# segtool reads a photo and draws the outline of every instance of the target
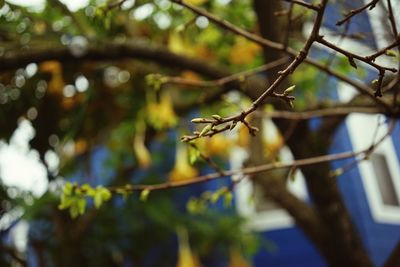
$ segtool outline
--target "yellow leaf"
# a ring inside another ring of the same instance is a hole
[[[209,49],[206,46],[202,45],[197,45],[194,49],[194,53],[198,58],[202,58],[204,60],[209,60],[211,61],[216,59],[216,57],[214,53]]]
[[[186,147],[182,145],[178,145],[176,153],[175,165],[173,169],[170,173],[169,176],[169,180],[172,181],[179,181],[192,179],[198,175],[198,173],[197,169],[193,167],[189,164],[188,159]]]
[[[197,256],[192,252],[189,244],[188,235],[186,229],[180,229],[177,231],[178,237],[178,242],[179,246],[177,267],[201,267],[200,261],[199,260]]]
[[[134,138],[133,145],[133,149],[140,168],[146,168],[150,166],[151,162],[151,156],[149,151],[145,145],[144,142],[144,138],[145,130],[143,125],[143,127],[139,125],[138,125],[136,134]]]
[[[169,50],[178,54],[191,55],[195,53],[194,49],[194,45],[189,42],[189,41],[185,39],[181,33],[174,31],[170,33],[168,42],[168,46]]]
[[[221,156],[226,156],[228,153],[234,142],[235,141],[228,138],[223,134],[217,134],[219,135],[215,135],[210,138],[200,138],[195,141],[196,146],[203,155],[210,156],[218,155]],[[216,119],[218,115],[212,115],[214,116],[212,117]],[[247,134],[248,136],[248,132],[247,130]]]
[[[76,105],[77,104],[76,101],[75,102],[73,98],[63,98],[61,102],[61,106],[62,106],[64,110],[69,110],[73,109]],[[57,93],[57,91],[58,85],[55,85],[51,83],[49,83],[49,87],[47,87],[52,89],[48,89],[53,93]]]
[[[49,81],[48,80],[48,85],[47,92],[51,93],[62,94],[63,89],[65,85],[62,75],[62,68],[61,64],[57,61],[46,61],[42,63],[41,63],[38,69],[42,72],[50,73],[51,77]]]
[[[74,144],[74,151],[76,155],[80,155],[86,152],[88,148],[88,144],[86,140],[82,138],[80,138],[76,140]]]
[[[42,21],[37,21],[39,22],[35,22],[33,26],[33,30],[36,34],[41,35],[43,35],[46,31],[46,27],[47,29],[46,23]]]
[[[284,145],[284,140],[283,138],[279,133],[275,138],[266,140],[264,143],[265,154],[267,158],[271,159],[271,160],[275,158]]]
[[[255,58],[261,51],[261,47],[258,45],[245,39],[242,37],[237,37],[235,41],[235,43],[230,52],[229,57],[229,61],[233,64],[243,65],[251,63]]]
[[[154,128],[159,129],[163,129],[172,127],[176,125],[177,121],[177,117],[173,108],[172,102],[170,97],[168,93],[163,93],[159,103],[155,102],[148,104],[146,109],[147,113],[147,117],[149,122]]]
[[[242,124],[240,127],[238,132],[238,136],[236,142],[238,146],[245,147],[249,144],[250,139],[249,135],[250,135],[248,130],[246,126]]]
[[[218,134],[220,135],[215,135],[207,140],[206,142],[206,146],[204,147],[204,151],[208,156],[217,155],[227,155],[231,146],[231,141],[224,136],[223,134]]]
[[[39,70],[42,72],[53,73],[60,73],[61,71],[61,65],[58,61],[50,60],[51,61],[46,61],[42,62],[39,66]]]
[[[229,263],[229,267],[251,267],[251,264],[246,260],[238,249],[231,249],[230,254]]]
[[[189,80],[198,81],[202,80],[200,76],[196,73],[192,71],[184,70],[186,71],[182,71],[181,76],[181,77]]]

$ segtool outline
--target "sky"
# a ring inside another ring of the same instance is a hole
[[[35,197],[39,197],[46,192],[48,185],[48,181],[46,177],[46,169],[39,160],[39,156],[37,152],[29,148],[29,141],[34,137],[35,131],[29,121],[25,120],[22,120],[8,143],[0,139],[0,176],[1,182],[10,187],[15,187],[24,191],[31,192]],[[7,0],[6,2],[19,5],[41,9],[39,8],[44,5],[45,0]],[[68,6],[68,8],[74,11],[86,6],[90,0],[59,0]],[[10,190],[11,193],[16,191]]]
[[[17,129],[12,136],[9,143],[0,140],[0,178],[5,185],[10,186],[14,186],[25,191],[32,192],[34,196],[38,197],[45,193],[48,184],[46,176],[46,169],[39,161],[39,156],[38,152],[29,148],[29,142],[34,136],[35,132],[31,124],[28,120],[21,120]],[[9,193],[14,191],[11,190]]]

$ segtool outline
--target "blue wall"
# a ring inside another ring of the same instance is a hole
[[[314,247],[298,227],[294,227],[285,229],[269,231],[262,233],[262,237],[265,243],[266,243],[260,251],[254,258],[253,262],[255,267],[273,266],[274,267],[287,267],[291,266],[302,267],[322,267],[326,266],[323,260]]]

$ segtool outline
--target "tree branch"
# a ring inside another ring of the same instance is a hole
[[[350,19],[357,14],[360,13],[366,9],[369,8],[370,10],[373,9],[378,2],[380,0],[372,0],[371,2],[357,9],[354,9],[349,12],[344,18],[336,23],[337,26],[339,26],[341,25]]]
[[[30,63],[39,63],[50,60],[56,60],[62,62],[100,61],[109,61],[133,58],[140,60],[146,60],[153,61],[165,66],[184,69],[189,69],[211,77],[223,77],[228,75],[228,72],[221,70],[221,68],[199,60],[175,54],[163,48],[154,46],[148,43],[136,40],[131,42],[122,42],[104,41],[94,44],[89,44],[85,54],[80,57],[73,56],[69,48],[62,45],[53,45],[50,47],[33,47],[29,50],[6,51],[0,58],[0,71],[5,71],[23,67]]]
[[[319,11],[319,6],[316,5],[311,3],[306,2],[299,0],[284,0],[284,1],[295,4],[302,6],[315,11]]]

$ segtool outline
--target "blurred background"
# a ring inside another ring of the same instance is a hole
[[[296,119],[292,121],[267,115],[278,110],[289,110],[287,103],[271,101],[250,118],[260,130],[259,138],[252,139],[246,126],[239,124],[233,131],[197,140],[193,146],[180,142],[181,136],[202,129],[190,122],[192,118],[231,115],[249,106],[288,59],[279,52],[272,52],[243,37],[220,28],[208,18],[167,0],[143,1],[58,0],[4,1],[0,2],[0,266],[177,266],[181,267],[218,266],[240,267],[255,266],[342,266],[343,260],[359,253],[349,250],[353,245],[370,258],[365,266],[382,266],[400,239],[400,172],[398,154],[400,150],[398,122],[394,122],[390,134],[370,158],[358,165],[348,159],[305,170],[287,169],[268,172],[272,184],[240,174],[187,186],[147,192],[131,192],[129,185],[177,182],[231,168],[236,169],[261,163],[286,162],[299,158],[364,149],[387,133],[389,123],[382,110],[356,111],[359,107],[376,108],[369,102],[351,102],[359,96],[351,85],[307,65],[302,65],[283,86],[296,85],[294,111],[300,112],[353,104],[357,114],[337,115],[337,121],[322,118]],[[187,0],[189,4],[206,10],[249,31],[284,42],[292,48],[299,50],[309,34],[315,13],[310,9],[283,0],[261,8],[262,1],[218,0]],[[392,43],[392,37],[380,21],[390,5],[397,12],[398,2],[382,4],[371,11],[358,14],[342,28],[335,24],[349,9],[365,5],[363,1],[329,1],[322,31],[329,40],[350,50],[369,54]],[[309,56],[324,63],[338,73],[369,85],[376,77],[376,71],[361,64],[356,70],[349,64],[348,59],[324,47],[314,46]],[[98,203],[83,192],[83,201],[60,198],[82,185],[91,188],[113,188],[111,198],[106,196]],[[320,244],[302,219],[309,215],[309,210],[321,220],[325,241]],[[327,183],[318,185],[331,199],[320,197],[309,187],[313,175],[325,176]],[[377,58],[377,62],[398,68],[398,57]],[[340,210],[332,221],[322,210]],[[336,247],[344,247],[336,252],[339,256],[328,253]],[[267,14],[273,16],[273,28]],[[291,23],[285,22],[288,12]],[[300,130],[308,134],[303,139]],[[268,22],[266,31],[262,21]]]

